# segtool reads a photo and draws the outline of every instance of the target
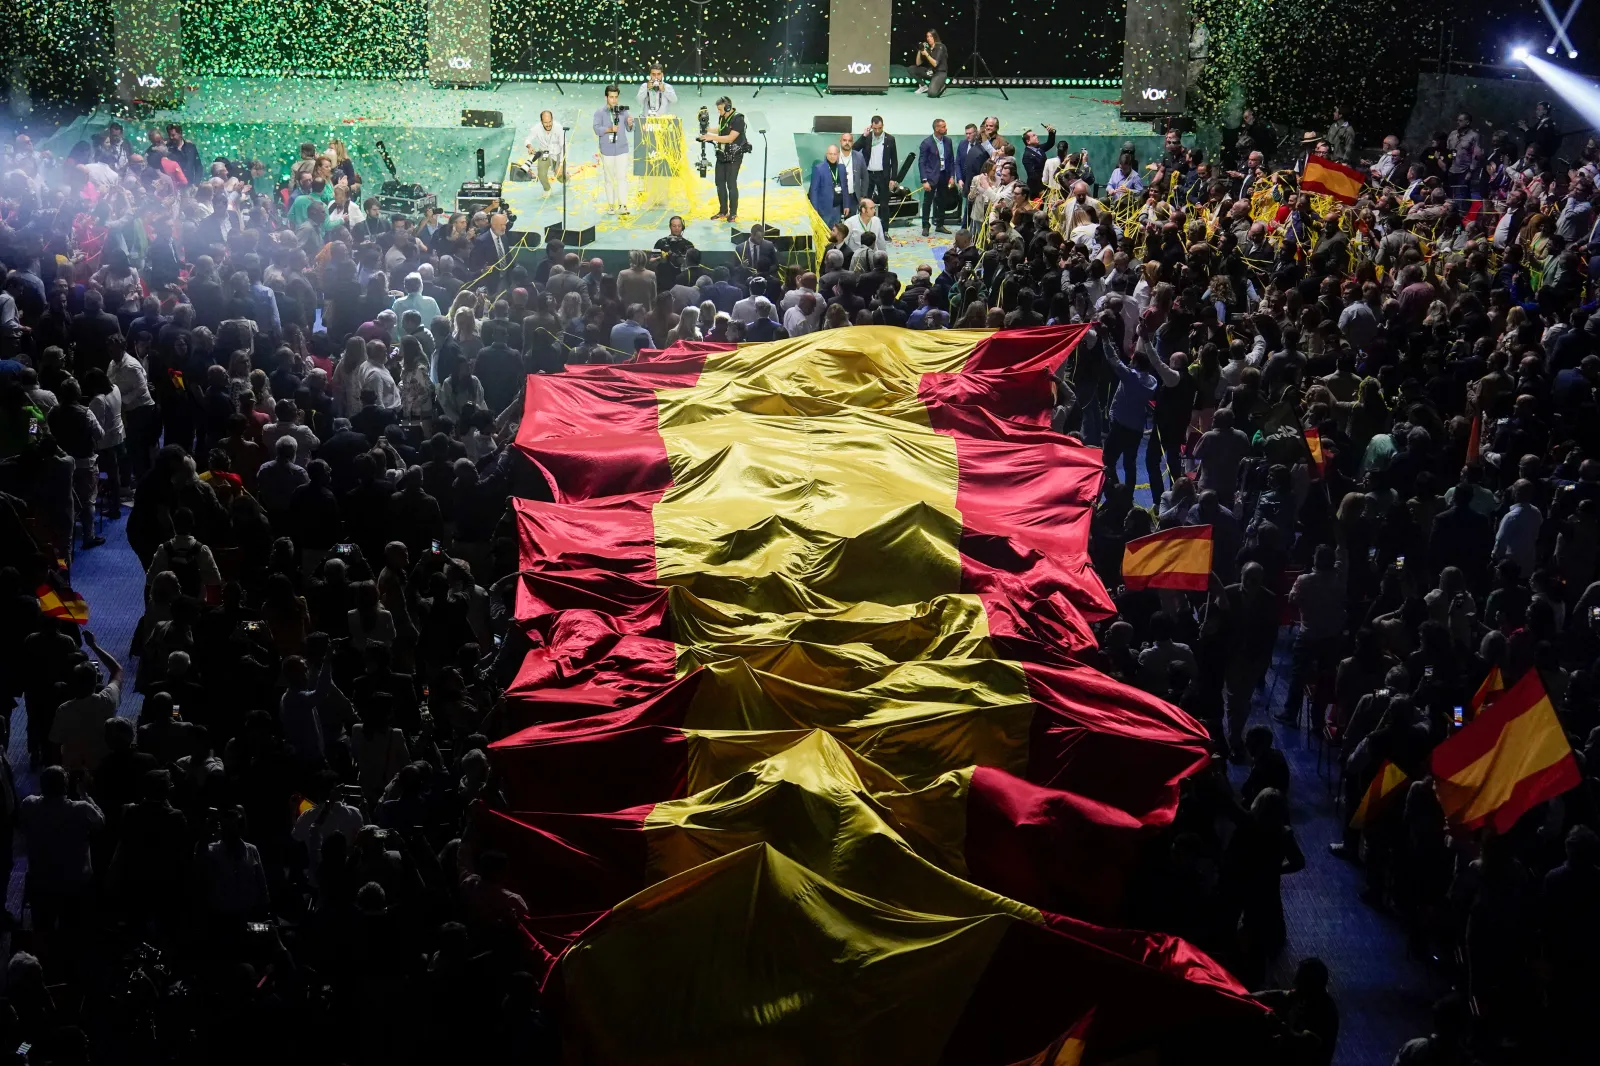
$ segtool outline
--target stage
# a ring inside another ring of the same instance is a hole
[[[387,176],[374,145],[382,139],[402,180],[419,182],[438,195],[441,208],[453,208],[456,187],[475,176],[476,149],[484,149],[487,177],[500,180],[544,108],[570,129],[567,228],[596,227],[596,238],[582,251],[620,267],[629,248],[646,248],[667,231],[666,220],[674,212],[685,216],[688,235],[710,264],[731,253],[733,227],[708,220],[718,210],[713,180],[690,171],[694,202],[637,208],[629,219],[601,215],[602,193],[592,115],[604,103],[601,83],[511,81],[484,90],[436,89],[424,81],[245,78],[200,78],[187,85],[184,107],[155,113],[150,122],[180,121],[206,162],[219,155],[261,159],[275,177],[285,174],[303,139],[324,148],[331,137],[340,137],[371,187]],[[1008,88],[1006,100],[997,87],[950,88],[936,101],[899,87],[883,95],[818,96],[809,86],[758,86],[684,82],[668,71],[691,160],[698,156],[696,110],[726,93],[746,117],[753,148],[740,172],[739,229],[761,220],[763,143],[768,151],[765,219],[785,236],[813,232],[805,187],[780,186],[775,179],[782,170],[799,165],[804,180],[833,134],[812,134],[814,115],[847,115],[859,135],[874,114],[882,115],[903,157],[914,152],[937,116],[946,119],[954,142],[966,123],[997,115],[1002,134],[1017,140],[1023,127],[1053,123],[1074,150],[1088,149],[1098,180],[1105,182],[1123,142],[1133,140],[1142,163],[1154,157],[1161,143],[1148,124],[1120,122],[1116,89]],[[562,220],[561,185],[546,194],[537,182],[505,183],[505,192],[519,231],[539,231]],[[891,227],[891,267],[904,277],[920,263],[933,263],[949,237],[921,238],[920,218],[899,220]],[[502,111],[504,129],[462,128],[459,115],[464,108]],[[82,120],[58,137],[65,147],[85,134]],[[622,101],[633,105],[638,79],[623,84]],[[125,123],[135,144],[144,140],[135,123]],[[109,120],[95,115],[86,122],[91,130]],[[634,178],[635,200],[642,192],[640,179]],[[906,183],[917,180],[914,162]]]

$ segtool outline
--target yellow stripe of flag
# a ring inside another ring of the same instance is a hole
[[[1126,543],[1123,564],[1123,583],[1129,589],[1161,588],[1192,591],[1204,591],[1208,588],[1213,546],[1211,525],[1175,527]]]
[[[1387,804],[1394,794],[1407,779],[1407,775],[1391,762],[1386,760],[1371,784],[1363,795],[1350,821],[1351,828],[1361,829]]]

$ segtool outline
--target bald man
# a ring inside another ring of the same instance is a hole
[[[845,215],[849,196],[847,189],[849,178],[847,171],[848,164],[841,162],[840,147],[836,144],[829,144],[825,150],[825,158],[813,164],[808,195],[812,205],[822,219],[831,227]]]

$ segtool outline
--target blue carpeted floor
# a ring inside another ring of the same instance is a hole
[[[1279,709],[1287,687],[1288,660],[1282,647],[1267,690],[1267,705],[1257,707],[1256,719],[1273,725],[1294,773],[1290,799],[1292,820],[1308,862],[1305,870],[1282,881],[1289,943],[1270,978],[1286,986],[1299,959],[1314,954],[1328,963],[1342,1021],[1335,1066],[1388,1066],[1402,1042],[1427,1032],[1429,1004],[1446,990],[1440,978],[1408,955],[1398,922],[1361,902],[1362,871],[1329,855],[1327,845],[1340,837],[1343,822],[1334,805],[1332,788],[1317,767],[1317,752],[1299,733],[1272,722],[1267,711]],[[142,609],[143,573],[124,536],[124,521],[104,523],[105,545],[77,557],[72,584],[91,604],[91,627],[104,647],[130,667],[125,654]],[[36,779],[27,769],[24,715],[20,708],[14,714],[10,755],[21,791],[33,791]],[[19,858],[7,898],[10,911],[18,913],[25,861]],[[124,716],[137,713],[137,699],[127,691],[120,706]],[[1141,506],[1151,503],[1147,489],[1137,493]],[[1244,768],[1233,768],[1235,783],[1243,780]]]

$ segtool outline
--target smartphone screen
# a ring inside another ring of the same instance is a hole
[[[1453,713],[1452,717],[1454,726],[1458,728],[1464,724],[1464,708],[1458,705],[1453,708]]]

